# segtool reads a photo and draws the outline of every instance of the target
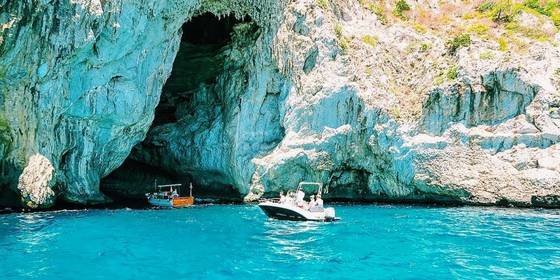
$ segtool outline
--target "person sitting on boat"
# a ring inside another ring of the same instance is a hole
[[[323,208],[323,200],[321,198],[321,194],[317,194],[317,197],[315,203],[317,207]]]
[[[316,204],[315,197],[316,196],[312,195],[311,194],[309,203],[308,207],[309,209],[313,208]]]
[[[297,199],[297,196],[295,192],[291,191],[290,193],[290,197],[289,197],[292,203],[296,203]]]
[[[279,202],[282,203],[286,202],[286,195],[285,197],[282,191],[280,193],[280,197]]]

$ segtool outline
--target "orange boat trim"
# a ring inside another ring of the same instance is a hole
[[[194,204],[194,197],[190,196],[191,197],[177,197],[172,199],[172,206],[175,207],[183,207],[190,206]]]

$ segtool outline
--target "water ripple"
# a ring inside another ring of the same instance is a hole
[[[353,206],[337,205],[337,213],[344,218],[338,223],[292,222],[267,219],[256,206],[199,206],[187,209],[162,211],[154,210],[111,210],[65,211],[0,215],[0,279],[74,279],[77,274],[83,279],[161,279],[162,275],[173,278],[224,279],[350,279],[363,278],[400,279],[404,278],[473,279],[548,279],[560,276],[560,212],[556,210],[539,210],[465,207],[457,208],[436,208],[405,206]]]

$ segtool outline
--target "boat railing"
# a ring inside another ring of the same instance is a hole
[[[278,198],[261,198],[260,200],[259,198],[259,203],[270,202],[275,203],[279,203],[280,201],[280,199]]]

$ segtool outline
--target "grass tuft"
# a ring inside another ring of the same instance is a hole
[[[343,29],[342,25],[339,24],[341,23],[337,23],[334,28],[335,34],[337,39],[337,43],[344,53],[349,49],[350,43],[348,39],[343,34]]]
[[[328,0],[315,0],[315,3],[320,7],[325,10],[327,10],[329,8],[329,4]]]
[[[489,30],[490,27],[487,25],[483,23],[476,23],[468,27],[467,31],[478,35],[486,35]]]
[[[504,52],[508,50],[509,49],[507,39],[503,36],[501,37],[499,37],[498,40],[499,50]]]
[[[378,41],[376,37],[371,35],[366,35],[361,38],[361,39],[364,43],[371,46],[372,47],[376,47]]]
[[[480,59],[485,60],[489,60],[494,58],[494,54],[490,51],[484,51],[480,53]]]
[[[447,79],[451,81],[457,79],[459,73],[458,71],[458,67],[455,65],[448,69],[448,70],[446,74]]]

